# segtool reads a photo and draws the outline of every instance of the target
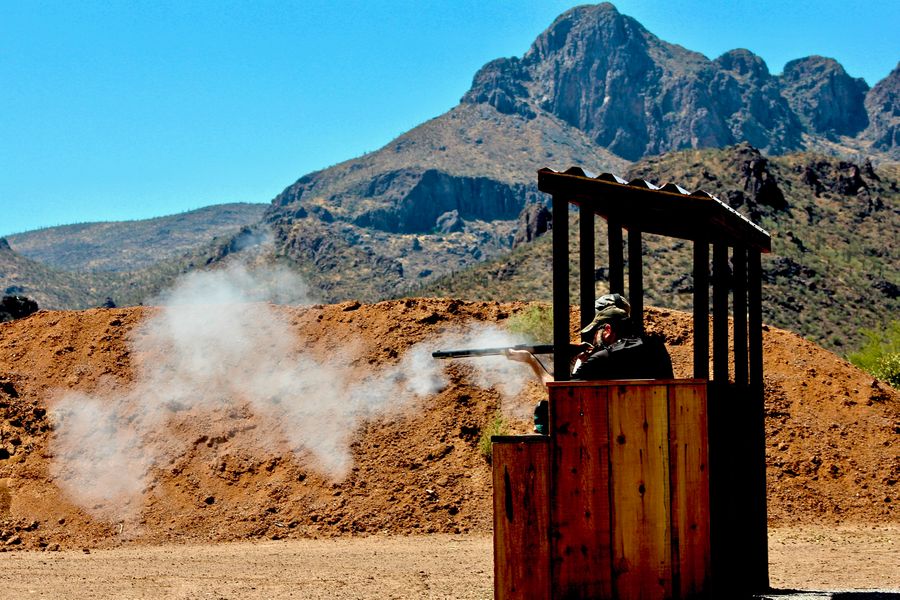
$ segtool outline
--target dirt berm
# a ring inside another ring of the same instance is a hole
[[[0,326],[0,549],[109,547],[124,544],[290,538],[374,533],[489,532],[491,527],[490,467],[477,448],[478,439],[501,405],[501,392],[495,387],[479,387],[471,360],[442,363],[447,382],[443,390],[355,422],[354,430],[347,433],[352,465],[336,478],[324,474],[310,454],[260,443],[268,424],[239,398],[221,402],[222,410],[171,405],[173,416],[153,434],[169,449],[165,461],[145,462],[143,485],[121,506],[107,506],[92,493],[64,484],[53,439],[60,432],[53,407],[61,396],[112,402],[136,385],[137,366],[157,359],[135,350],[130,340],[161,308],[134,308],[40,313]],[[769,518],[772,525],[898,522],[900,394],[834,355],[790,333],[766,327],[764,334]],[[347,365],[343,376],[363,382],[374,372],[397,364],[414,345],[469,322],[502,324],[527,304],[472,303],[440,299],[410,299],[363,305],[353,302],[330,306],[270,307],[292,334],[293,351],[332,364]],[[648,329],[665,334],[677,377],[691,375],[691,317],[679,312],[647,309]],[[515,431],[528,431],[530,408],[543,392],[535,383],[502,405]],[[75,448],[86,456],[98,456],[98,447]]]

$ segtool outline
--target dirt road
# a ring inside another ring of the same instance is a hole
[[[373,537],[205,545],[132,547],[107,550],[51,552],[13,552],[0,555],[0,598],[78,598],[279,599],[283,598],[322,599],[486,599],[492,596],[491,537],[431,535],[411,537]],[[775,588],[813,591],[867,589],[896,590],[900,598],[900,524],[827,528],[785,528],[770,530],[770,579]]]

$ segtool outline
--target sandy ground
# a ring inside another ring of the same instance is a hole
[[[372,537],[195,545],[146,546],[93,551],[17,552],[0,555],[0,598],[73,598],[122,599],[130,598],[261,599],[295,598],[312,599],[483,599],[492,597],[492,563],[491,538],[486,535],[430,535],[409,537]],[[770,529],[770,577],[773,588],[821,592],[801,597],[831,598],[830,590],[883,590],[888,594],[834,594],[842,598],[900,598],[900,524],[889,525],[786,528]]]

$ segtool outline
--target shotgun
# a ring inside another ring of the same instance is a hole
[[[436,359],[444,359],[474,357],[497,355],[503,355],[507,349],[528,351],[533,354],[550,354],[554,352],[554,345],[530,345],[520,344],[514,346],[506,347],[467,349],[438,351],[432,352],[432,357]]]

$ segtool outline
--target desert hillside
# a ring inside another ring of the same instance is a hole
[[[279,306],[268,304],[170,306],[166,308],[97,309],[78,312],[41,311],[25,319],[0,325],[0,548],[108,547],[126,543],[294,538],[374,533],[487,532],[491,529],[490,466],[477,448],[482,431],[501,408],[516,432],[528,431],[531,407],[542,393],[516,365],[504,360],[437,363],[427,353],[437,347],[505,343],[504,323],[527,304],[404,298],[365,306],[353,301],[334,305]],[[898,521],[900,394],[832,354],[788,332],[766,328],[765,345],[769,519],[772,524],[882,523]],[[648,309],[648,329],[665,334],[678,376],[688,376],[691,362],[690,316],[682,312]]]

